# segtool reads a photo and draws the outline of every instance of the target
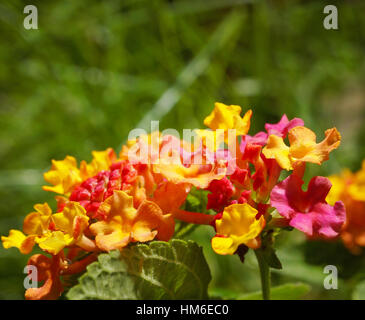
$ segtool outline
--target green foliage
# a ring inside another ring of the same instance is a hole
[[[54,208],[53,194],[42,191],[42,173],[49,168],[51,159],[63,159],[67,154],[90,161],[90,152],[120,145],[149,111],[157,105],[168,112],[161,118],[160,129],[175,128],[181,133],[183,128],[201,128],[215,101],[241,105],[243,109],[252,107],[254,112],[250,134],[264,128],[264,123],[278,121],[283,112],[289,117],[303,117],[308,126],[318,133],[331,126],[337,126],[343,137],[343,143],[324,166],[308,166],[310,173],[324,175],[339,171],[344,165],[357,170],[365,154],[363,139],[365,135],[364,116],[364,63],[365,37],[364,0],[338,1],[340,29],[333,32],[323,29],[323,2],[316,0],[265,1],[225,0],[152,0],[98,1],[94,0],[52,1],[33,0],[39,11],[39,30],[25,30],[22,25],[26,0],[3,0],[0,4],[0,60],[0,197],[7,200],[0,203],[0,234],[7,235],[10,228],[21,229],[24,216],[31,211],[34,204],[49,201]],[[199,244],[204,243],[204,250],[215,277],[212,285],[248,292],[259,289],[257,269],[250,268],[249,259],[242,265],[237,257],[221,257],[212,252],[210,245],[213,229],[201,226],[195,231],[182,226],[179,238],[194,235]],[[0,245],[0,299],[20,299],[24,297],[23,269],[29,256],[20,255],[17,249],[4,250]],[[279,256],[285,268],[274,274],[278,283],[300,278],[323,289],[323,269],[297,257],[303,247],[297,247],[292,252],[280,247]],[[310,246],[305,254],[310,257],[329,253],[327,261],[338,266],[340,276],[351,277],[364,267],[360,258],[349,255],[339,261],[337,251]],[[342,297],[343,290],[336,290],[331,298]],[[321,290],[316,295],[322,299],[329,290]],[[159,103],[161,96],[168,107]]]
[[[289,283],[271,288],[271,300],[297,300],[301,299],[306,296],[310,292],[311,288],[308,284],[299,282],[295,283]],[[216,288],[210,291],[212,298],[217,299],[230,300],[234,299],[241,300],[262,300],[262,294],[261,290],[253,292],[248,293],[243,295],[237,292],[223,288]]]
[[[263,250],[262,249],[263,255],[263,256],[266,262],[271,268],[278,269],[282,269],[282,265],[279,259],[276,254],[275,250],[271,247],[268,247]]]
[[[309,285],[302,283],[288,283],[286,284],[271,288],[271,300],[297,300],[301,299],[308,294],[311,288]],[[258,292],[249,293],[238,297],[239,300],[262,300],[262,295],[261,291],[256,291]]]
[[[198,212],[207,213],[207,208],[206,210],[207,202],[207,197],[208,191],[204,190],[200,190],[194,187],[193,187],[187,197],[186,201],[184,205],[184,210],[185,210],[193,212]]]
[[[183,206],[184,210],[192,212],[197,212],[209,214],[214,214],[214,212],[210,212],[213,210],[206,210],[207,202],[207,197],[208,191],[204,190],[198,190],[197,188],[193,187],[186,199],[186,201]],[[183,222],[178,222],[178,223],[174,237],[177,238],[185,238],[200,226],[195,224],[190,224]]]
[[[365,257],[362,255],[354,255],[340,242],[331,242],[315,241],[311,241],[304,244],[302,250],[304,251],[305,255],[306,262],[309,264],[325,266],[326,265],[333,265],[337,266],[338,270],[339,276],[346,279],[351,278],[356,274],[364,270],[365,264]]]
[[[353,292],[352,298],[355,300],[365,300],[365,280],[360,282],[356,285],[356,286]]]
[[[207,288],[211,278],[210,272],[200,247],[192,241],[172,240],[168,242],[154,241],[148,244],[139,244],[123,250],[99,255],[98,261],[88,266],[87,271],[79,280],[79,284],[69,290],[67,297],[74,300],[85,299],[202,299],[207,298]]]

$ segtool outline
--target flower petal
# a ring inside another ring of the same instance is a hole
[[[35,236],[28,236],[24,235],[21,231],[12,229],[9,233],[9,237],[2,236],[1,239],[2,243],[3,241],[3,246],[6,250],[12,247],[17,247],[23,255],[24,254],[29,254],[32,250],[34,246],[35,242]]]
[[[222,129],[226,130],[231,129],[236,129],[236,135],[244,135],[248,133],[250,126],[250,121],[252,114],[252,110],[247,111],[243,118],[240,117],[241,107],[236,105],[226,105],[222,103],[217,102],[211,114],[205,118],[204,123],[206,126],[213,130]]]
[[[217,253],[222,254],[234,254],[240,244],[244,244],[250,247],[257,247],[257,242],[253,241],[262,231],[265,225],[265,220],[262,215],[258,220],[256,218],[258,211],[246,203],[242,204],[233,204],[225,208],[221,218],[216,220],[216,230],[218,238],[214,240],[212,243],[213,247],[218,249]],[[222,236],[225,239],[229,238],[231,240],[225,240],[217,239]]]
[[[277,163],[281,166],[280,167],[286,170],[290,170],[294,169],[292,167],[291,160],[289,156],[289,148],[284,142],[282,138],[275,135],[270,135],[268,139],[267,144],[262,151],[262,152],[267,159],[276,159]]]
[[[77,163],[75,158],[71,156],[66,156],[65,160],[52,160],[52,166],[50,171],[44,173],[44,179],[48,182],[54,186],[43,186],[43,190],[55,192],[61,194],[69,194],[73,189],[77,185],[82,182],[79,169],[77,167]]]

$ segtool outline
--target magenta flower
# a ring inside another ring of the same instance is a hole
[[[345,220],[346,216],[344,204],[340,201],[336,202],[334,206],[330,206],[325,199],[332,185],[328,178],[318,176],[311,179],[309,183],[307,191],[302,190],[303,181],[298,177],[292,174],[272,189],[271,196],[271,205],[276,208],[280,215],[284,217],[289,225],[303,232],[308,236],[312,238],[334,238],[338,235]]]
[[[265,124],[265,128],[269,136],[270,135],[275,135],[284,138],[287,136],[289,130],[295,127],[300,126],[304,126],[304,122],[303,120],[299,118],[295,118],[289,121],[286,115],[284,114],[279,122],[275,124]]]
[[[277,124],[272,124],[266,123],[265,126],[267,133],[263,131],[258,132],[257,134],[253,136],[247,135],[243,136],[240,147],[241,152],[244,153],[247,144],[253,144],[263,146],[267,143],[268,137],[271,135],[275,135],[280,137],[284,139],[287,135],[289,130],[297,126],[304,126],[304,121],[299,118],[295,118],[289,121],[285,113]]]

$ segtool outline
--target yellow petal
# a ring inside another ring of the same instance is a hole
[[[54,186],[43,186],[43,190],[55,192],[61,194],[68,194],[72,191],[74,187],[82,182],[79,169],[77,167],[76,158],[68,156],[63,160],[52,160],[52,166],[50,171],[44,173],[44,179],[48,182]]]
[[[79,239],[82,235],[84,230],[88,227],[88,222],[89,218],[86,214],[86,211],[79,203],[70,201],[65,206],[62,212],[54,214],[52,217],[53,220],[57,229],[60,230],[70,237],[75,239],[75,241]]]
[[[309,162],[317,164],[321,164],[325,161],[329,159],[329,153],[338,147],[340,143],[341,137],[339,133],[336,128],[329,129],[325,131],[325,139],[321,142],[317,144],[316,141],[316,137],[315,133],[306,127],[299,126],[289,130],[288,136],[290,144],[290,148],[289,153],[291,157],[293,162],[299,161],[302,162]]]
[[[284,142],[282,138],[275,135],[270,135],[268,139],[267,144],[263,150],[264,151],[262,151],[266,158],[271,159],[276,159],[276,160],[280,167],[286,170],[291,170],[293,169],[289,155],[289,148]]]
[[[121,249],[126,246],[127,246],[130,241],[130,230],[123,231],[121,222],[113,221],[100,221],[95,223],[90,226],[90,231],[96,235],[95,240],[96,244],[98,248],[105,251],[109,251],[117,249]],[[125,228],[130,225],[126,225]]]
[[[340,175],[333,175],[328,177],[328,178],[332,184],[332,186],[326,198],[326,200],[330,205],[334,205],[337,201],[341,200],[343,194],[347,187],[346,184],[346,180],[345,180],[343,175],[339,176]]]
[[[234,243],[233,239],[229,237],[220,237],[216,236],[212,238],[212,247],[214,251],[218,254],[223,255],[233,255],[237,249],[236,245]]]
[[[47,231],[51,217],[52,211],[48,204],[44,203],[45,204],[37,204],[33,207],[36,211],[29,214],[25,217],[23,225],[23,230],[26,234],[31,235],[31,234],[36,235],[42,235],[44,231]]]
[[[257,243],[253,241],[261,232],[265,225],[265,220],[262,215],[257,221],[256,216],[258,211],[246,203],[244,204],[234,204],[225,208],[223,212],[222,218],[217,220],[216,223],[217,237],[215,237],[213,249],[217,248],[219,254],[233,254],[237,249],[240,244],[244,244],[250,247],[255,243],[255,248]]]
[[[28,254],[32,251],[35,241],[35,236],[28,236],[24,235],[21,231],[12,229],[9,233],[9,237],[2,236],[1,239],[2,243],[3,241],[3,247],[6,249],[10,249],[8,248],[14,247],[18,248],[22,254]]]
[[[361,201],[365,201],[365,159],[362,163],[362,169],[360,170],[354,175],[353,182],[349,187],[349,193],[354,200]]]
[[[83,180],[87,180],[86,179],[96,175],[99,172],[103,170],[108,170],[111,165],[116,159],[116,155],[113,149],[109,148],[103,151],[92,151],[92,154],[93,158],[90,164],[89,165],[86,161],[82,161],[80,164],[80,173]]]
[[[241,111],[241,107],[236,105],[226,105],[222,103],[217,102],[211,114],[205,118],[204,123],[206,126],[213,130],[222,129],[226,130],[231,129],[236,129],[236,135],[244,135],[248,133],[250,126],[250,121],[252,114],[252,110],[247,111],[242,119],[240,115]]]
[[[101,216],[109,217],[109,219],[115,216],[119,216],[123,217],[123,220],[127,220],[131,221],[135,218],[137,210],[133,206],[133,197],[128,195],[126,192],[118,190],[113,191],[113,195],[106,199],[100,206],[97,213]]]
[[[72,238],[67,235],[66,235],[61,231],[55,231],[36,239],[36,241],[41,249],[50,253],[53,255],[57,255],[63,248],[73,243],[73,238]]]

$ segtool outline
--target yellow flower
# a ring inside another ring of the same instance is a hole
[[[9,237],[2,236],[1,239],[2,243],[3,241],[3,246],[6,250],[12,247],[17,247],[23,255],[24,254],[29,254],[32,250],[34,246],[35,240],[35,236],[28,236],[24,235],[21,231],[12,229],[9,233]]]
[[[332,186],[326,198],[326,200],[330,205],[334,205],[336,201],[343,200],[344,194],[345,192],[346,194],[349,188],[350,184],[350,183],[353,179],[353,175],[351,171],[347,169],[346,169],[339,175],[332,175],[328,177],[332,185]]]
[[[247,111],[242,119],[240,115],[241,111],[241,107],[236,105],[226,105],[222,103],[216,102],[214,109],[210,115],[205,118],[204,123],[206,126],[213,130],[221,129],[225,130],[232,129],[236,129],[236,135],[244,135],[248,133],[250,126],[250,121],[252,114],[252,110]]]
[[[275,135],[270,135],[267,144],[263,150],[264,157],[271,159],[275,159],[282,168],[288,170],[292,170],[294,166],[300,163],[307,162],[319,164],[329,159],[329,153],[340,145],[341,136],[340,135],[336,128],[329,129],[325,131],[325,138],[321,143],[316,143],[316,137],[315,133],[306,127],[299,126],[291,129],[288,136],[290,145],[289,147],[285,144],[282,138]]]
[[[144,242],[152,240],[157,236],[158,239],[166,241],[172,237],[174,230],[174,220],[170,214],[164,215],[160,207],[156,204],[150,201],[144,200],[136,210],[133,206],[133,197],[129,196],[124,192],[119,190],[114,192],[112,196],[102,203],[99,209],[102,213],[100,214],[107,217],[105,221],[98,221],[90,226],[90,230],[95,236],[96,245],[102,250],[108,251],[116,249],[121,249],[126,246],[131,242]]]
[[[365,201],[365,159],[362,163],[362,169],[355,173],[353,177],[353,181],[349,188],[348,192],[353,199],[359,201]]]
[[[80,166],[80,174],[82,178],[82,180],[85,180],[96,175],[98,173],[103,170],[108,170],[112,163],[116,161],[116,155],[113,149],[109,148],[103,151],[92,151],[93,160],[89,164],[85,161],[81,161]]]
[[[258,220],[256,217],[258,211],[246,203],[244,204],[234,204],[225,208],[221,219],[216,219],[216,227],[217,235],[212,240],[212,248],[217,254],[226,255],[231,255],[235,253],[239,245],[243,244],[254,249],[260,246],[260,242],[256,239],[259,235],[265,226],[265,220],[262,215]]]
[[[51,221],[52,211],[48,204],[44,203],[45,204],[38,204],[34,205],[35,212],[29,213],[25,218],[23,224],[23,230],[25,234],[41,236],[44,232],[49,230],[49,225]]]
[[[86,210],[77,202],[68,202],[65,206],[62,212],[53,214],[52,218],[56,230],[48,233],[44,236],[35,240],[39,245],[40,248],[44,250],[53,254],[58,254],[64,247],[69,246],[76,243],[82,239],[84,231],[88,226],[88,222],[89,218],[86,214]]]
[[[68,156],[63,160],[52,160],[52,166],[50,170],[44,174],[44,179],[54,186],[43,186],[43,190],[49,191],[68,196],[76,186],[80,184],[85,180],[95,175],[102,170],[109,170],[110,165],[116,160],[116,154],[112,148],[109,148],[104,151],[92,151],[93,160],[89,164],[85,161],[80,162],[80,169],[78,168],[76,159],[72,156]]]
[[[27,215],[24,221],[23,228],[24,233],[18,230],[10,230],[8,237],[1,237],[4,248],[17,247],[21,253],[26,254],[31,252],[36,242],[41,249],[55,255],[59,253],[63,248],[82,240],[83,234],[88,225],[88,218],[85,210],[81,205],[76,202],[68,202],[65,206],[63,211],[52,215],[52,212],[47,203],[34,205],[36,211]]]
[[[52,160],[52,167],[48,172],[44,173],[44,180],[54,186],[43,186],[43,190],[67,195],[71,193],[74,187],[82,182],[80,171],[77,167],[77,163],[75,158],[71,156],[66,156],[65,160]]]
[[[23,225],[23,229],[24,233],[18,230],[10,230],[8,237],[1,237],[2,242],[5,249],[12,247],[17,247],[22,254],[27,254],[31,252],[37,239],[38,238],[42,238],[49,230],[49,226],[51,219],[52,212],[48,204],[44,203],[45,204],[37,204],[34,206],[35,212],[30,213],[25,217]]]

